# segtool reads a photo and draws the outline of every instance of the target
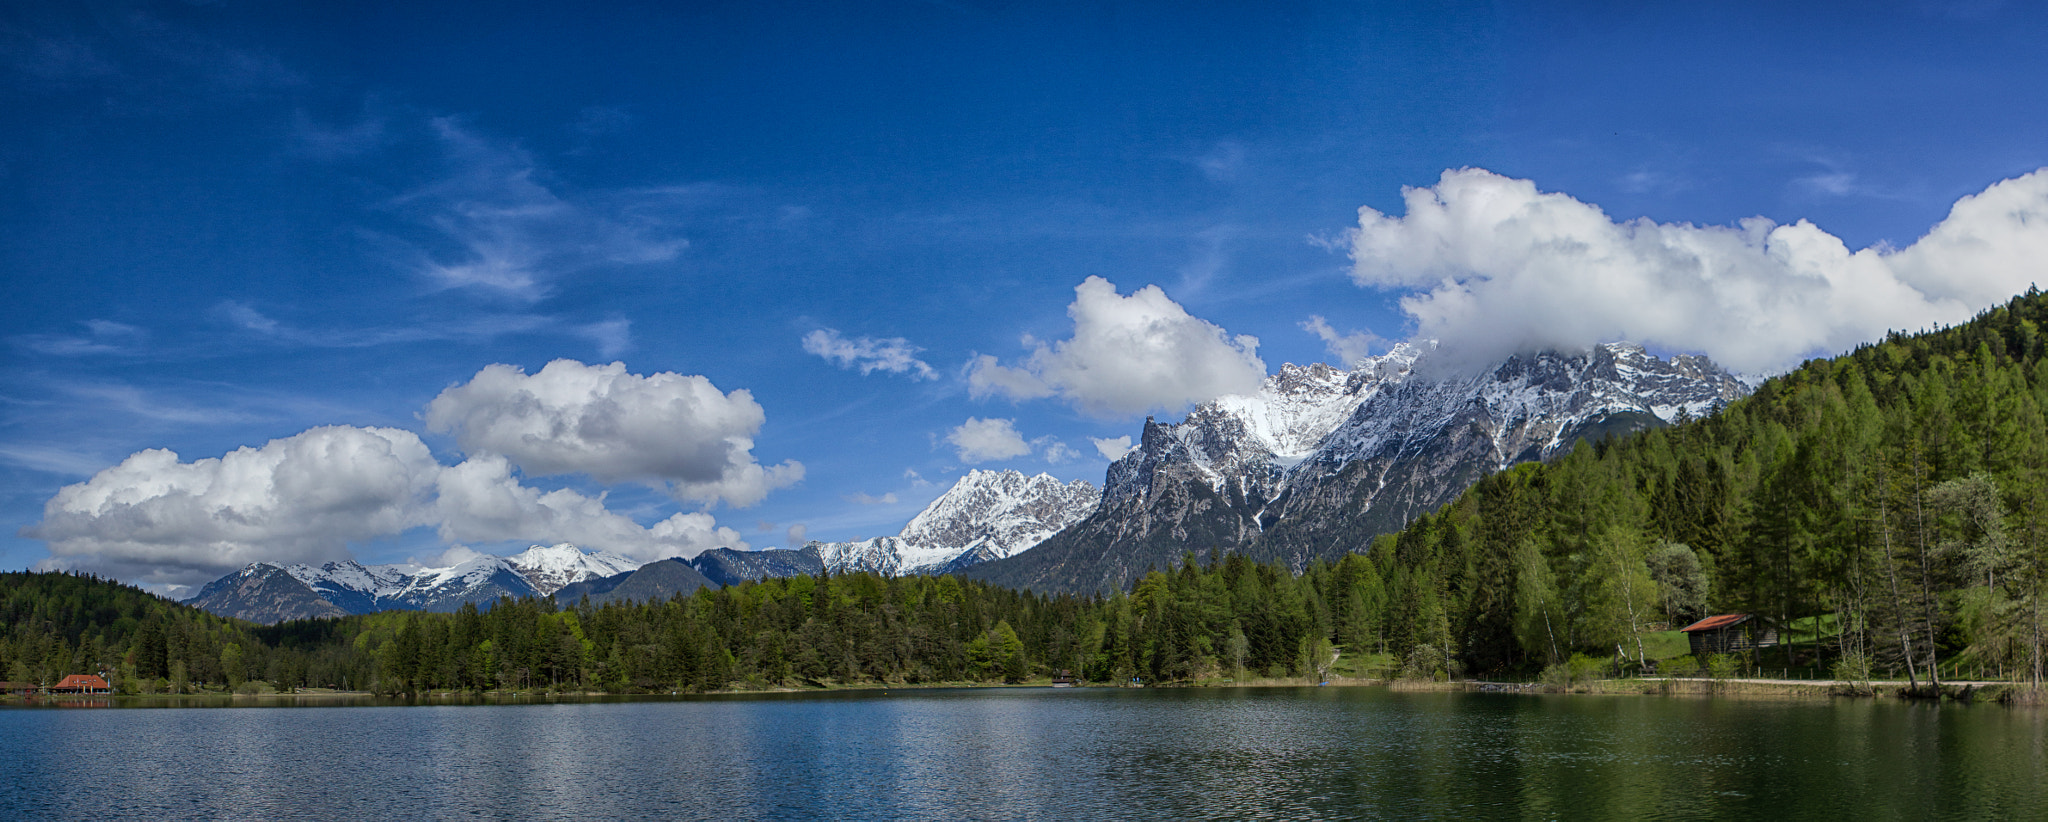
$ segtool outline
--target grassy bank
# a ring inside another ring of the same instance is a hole
[[[2048,705],[2048,694],[2019,683],[1981,682],[1945,683],[1937,696],[1924,685],[1917,692],[1904,682],[1856,682],[1825,680],[1779,680],[1771,679],[1646,677],[1638,678],[1588,680],[1562,684],[1475,681],[1395,680],[1388,685],[1396,691],[1453,691],[1771,698],[1803,699],[1860,698],[1936,699],[1970,703],[1976,702],[2021,705]]]

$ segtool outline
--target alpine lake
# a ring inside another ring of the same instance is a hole
[[[148,702],[115,700],[0,709],[0,735],[12,755],[0,788],[0,819],[1313,819],[2042,819],[2048,811],[2048,711],[1992,705],[1924,704],[1872,699],[1792,700],[1391,691],[1383,687],[1156,690],[1017,688],[907,690],[407,704],[385,700],[264,707],[147,707]]]

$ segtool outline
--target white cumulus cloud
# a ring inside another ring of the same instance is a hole
[[[613,551],[646,562],[675,556],[690,557],[712,547],[744,548],[748,545],[735,529],[717,526],[713,517],[703,513],[679,513],[645,528],[627,517],[607,509],[603,501],[567,488],[544,492],[519,483],[504,457],[486,455],[440,471],[437,482],[438,535],[449,541],[503,541],[566,542]]]
[[[1098,453],[1104,458],[1113,461],[1120,458],[1131,451],[1134,447],[1131,436],[1125,435],[1114,438],[1090,438]]]
[[[748,547],[738,533],[703,513],[678,513],[647,528],[605,507],[603,500],[568,489],[545,491],[522,485],[503,456],[481,456],[452,467],[439,464],[415,433],[399,429],[328,426],[189,463],[165,448],[140,451],[82,482],[64,487],[46,503],[43,520],[23,533],[47,542],[52,556],[41,567],[92,571],[162,585],[190,585],[257,561],[316,563],[351,558],[351,544],[394,537],[416,527],[431,526],[449,543],[486,541],[569,542],[645,560],[694,555],[709,547]]]
[[[91,569],[162,583],[192,582],[254,561],[319,562],[347,558],[349,542],[386,537],[432,521],[431,496],[441,467],[414,433],[398,429],[331,426],[187,463],[169,449],[141,450],[86,481],[64,487],[46,503],[43,520],[24,533],[47,542],[52,555],[45,567]]]
[[[1031,453],[1032,448],[1015,428],[1012,419],[984,419],[970,417],[966,422],[950,431],[945,440],[954,446],[960,461],[970,464],[1015,458]]]
[[[930,365],[915,356],[921,349],[902,337],[879,339],[864,337],[849,340],[833,328],[816,329],[803,337],[802,344],[805,351],[835,363],[844,369],[857,369],[863,376],[878,370],[894,374],[908,374],[915,379],[934,380],[939,376]]]
[[[1447,170],[1435,186],[1404,190],[1406,214],[1398,218],[1364,207],[1351,244],[1354,280],[1362,286],[1415,291],[1400,300],[1421,338],[1441,340],[1440,356],[1454,364],[1478,365],[1534,348],[1576,349],[1617,338],[1705,354],[1740,372],[1769,373],[1785,369],[1810,356],[1839,352],[1893,331],[1961,321],[2042,279],[2048,252],[2048,169],[2005,181],[1958,202],[1945,219],[1911,247],[1850,250],[1840,239],[1804,220],[1784,226],[1758,216],[1730,227],[1615,220],[1592,205],[1481,169]]]
[[[1250,336],[1230,336],[1222,328],[1190,315],[1156,286],[1147,285],[1127,297],[1118,294],[1114,285],[1101,277],[1090,277],[1076,288],[1076,298],[1067,310],[1075,325],[1072,337],[1049,345],[1026,338],[1033,351],[1019,366],[1005,366],[992,356],[980,355],[970,362],[966,372],[972,395],[978,398],[999,394],[1018,400],[1057,395],[1085,413],[1105,417],[1124,416],[1152,409],[1176,409],[1223,395],[1256,391],[1265,375],[1265,365],[1256,355],[1258,340]]]
[[[662,372],[644,377],[627,373],[622,362],[598,367],[567,359],[554,361],[532,376],[515,366],[496,364],[482,369],[469,382],[446,389],[427,406],[426,421],[431,431],[452,433],[470,456],[502,455],[528,475],[585,474],[601,482],[639,481],[664,486],[679,499],[747,506],[759,502],[770,490],[795,483],[803,477],[803,465],[793,461],[765,468],[752,456],[753,437],[765,420],[765,413],[745,389],[722,393],[705,377]]]

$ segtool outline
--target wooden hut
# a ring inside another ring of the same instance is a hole
[[[1688,636],[1691,653],[1697,660],[1711,654],[1737,653],[1756,648],[1770,647],[1779,644],[1779,632],[1775,626],[1751,614],[1741,613],[1710,616],[1680,630]]]
[[[101,677],[93,675],[74,674],[66,677],[61,681],[48,689],[51,694],[111,694],[112,690],[108,683]]]
[[[33,682],[0,681],[0,695],[23,696],[35,695],[40,688]]]

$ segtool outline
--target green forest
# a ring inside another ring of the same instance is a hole
[[[1838,358],[1808,362],[1712,416],[1622,439],[1579,447],[1552,464],[1525,465],[1486,478],[1453,504],[1374,544],[1375,563],[1391,568],[1386,629],[1397,653],[1428,646],[1469,672],[1512,672],[1553,665],[1577,651],[1642,660],[1644,634],[1659,621],[1677,625],[1711,613],[1750,612],[1788,627],[1803,620],[1828,640],[1785,651],[1788,664],[1823,668],[1847,678],[1904,677],[1916,682],[1963,677],[2040,683],[2043,671],[2043,587],[2048,571],[2048,361],[2043,354],[2048,298],[2034,289],[1962,326],[1915,335],[1896,334]]]
[[[503,598],[484,610],[469,605],[454,613],[395,612],[259,626],[225,620],[111,581],[57,573],[0,574],[0,613],[9,628],[0,646],[0,662],[16,681],[51,682],[67,673],[107,670],[124,693],[243,687],[257,681],[279,689],[323,687],[384,692],[557,689],[638,692],[867,683],[1019,682],[1062,670],[1099,682],[1172,682],[1232,669],[1267,676],[1324,675],[1336,652],[1330,641],[1336,626],[1363,613],[1326,604],[1331,593],[1356,589],[1356,577],[1373,575],[1362,555],[1298,576],[1236,556],[1211,567],[1152,573],[1131,592],[1106,598],[1046,597],[943,576],[887,578],[868,573],[769,580],[681,595],[662,602],[556,607],[552,600]]]
[[[1402,676],[1532,678],[1592,659],[1623,674],[1664,656],[1667,671],[1708,662],[1670,653],[1670,629],[1712,613],[1746,612],[1787,630],[1805,625],[1805,641],[1768,650],[1781,663],[1845,678],[1994,679],[2039,685],[2043,672],[2043,587],[2048,571],[2048,360],[2042,354],[2048,297],[2034,290],[1961,326],[1888,338],[1832,360],[1813,360],[1710,416],[1620,439],[1583,444],[1552,463],[1523,465],[1486,478],[1452,504],[1338,560],[1296,573],[1236,556],[1153,571],[1109,598],[1037,595],[944,576],[891,578],[862,574],[765,580],[648,603],[558,606],[552,600],[506,600],[449,614],[403,612],[258,626],[218,618],[105,579],[54,573],[0,574],[0,672],[11,681],[49,682],[69,673],[109,671],[123,691],[322,687],[389,692],[550,688],[634,692],[870,683],[1019,682],[1064,670],[1098,683],[1158,684],[1225,678],[1327,677],[1338,659],[1377,660]]]

